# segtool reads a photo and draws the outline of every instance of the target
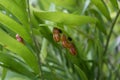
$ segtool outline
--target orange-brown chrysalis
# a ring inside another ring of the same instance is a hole
[[[63,34],[61,38],[62,43],[63,47],[68,48],[69,45],[69,41],[68,41],[66,36]]]
[[[77,53],[75,46],[71,43],[70,43],[68,47],[71,54],[76,55]]]
[[[60,36],[61,30],[57,28],[53,28],[53,37],[54,41],[59,42],[60,40]]]
[[[16,37],[17,41],[18,41],[24,44],[23,38],[18,35],[20,34],[16,34]]]
[[[76,49],[73,43],[71,41],[73,40],[69,37],[65,37],[67,36],[64,34],[61,35],[60,32],[61,34],[61,30],[57,28],[53,28],[53,37],[54,41],[58,42],[61,41],[62,42],[62,46],[69,49],[69,50],[72,55],[76,55],[77,53]]]
[[[68,48],[71,54],[76,55],[77,53],[76,49],[73,43],[69,42],[69,41],[65,35],[63,34],[61,38],[63,47]],[[72,40],[71,38],[70,41]]]

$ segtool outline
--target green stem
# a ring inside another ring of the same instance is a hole
[[[113,32],[114,27],[116,22],[118,18],[120,13],[120,8],[117,14],[110,27],[110,31],[108,35],[107,41],[105,47],[102,57],[103,57],[107,54],[107,50],[109,45],[110,39]],[[104,59],[102,59],[101,67],[103,68]]]
[[[32,27],[33,29],[32,24],[31,18],[30,9],[29,0],[27,0],[27,4],[28,16],[28,21],[30,25],[31,34],[32,40],[33,40],[36,53],[36,54],[38,61],[39,68],[40,70],[40,74],[39,74],[42,80],[43,80],[42,73],[41,65],[42,66],[41,60],[39,55],[40,51],[38,46],[37,43],[37,42],[33,33],[33,31]]]
[[[109,43],[113,30],[113,29],[118,18],[120,13],[120,8],[115,18],[112,23],[110,31],[108,35],[107,41],[105,47],[105,49],[103,53],[103,56],[107,54],[107,51]]]
[[[107,52],[110,40],[111,36],[112,35],[115,24],[120,14],[120,8],[119,11],[118,11],[116,16],[114,20],[113,19],[112,23],[110,27],[110,30],[108,34],[107,41],[105,45],[105,49],[104,49],[102,57],[103,57],[107,54]],[[101,70],[103,67],[104,59],[102,58],[101,66]],[[101,79],[104,77],[102,75],[101,78],[98,79]],[[101,73],[100,76],[102,73],[101,71]]]

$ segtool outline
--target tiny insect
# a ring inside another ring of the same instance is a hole
[[[20,34],[16,34],[16,37],[17,41],[18,41],[24,44],[23,38],[18,35]]]
[[[60,40],[60,34],[62,31],[61,30],[57,28],[53,28],[53,37],[54,41],[59,42]]]

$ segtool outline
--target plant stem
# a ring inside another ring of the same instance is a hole
[[[104,49],[103,55],[104,57],[107,53],[107,51],[109,43],[113,30],[113,29],[118,18],[120,13],[120,8],[114,20],[113,21],[111,26],[109,27],[111,27],[110,31],[108,35],[107,41],[105,47],[105,51]]]
[[[31,35],[32,39],[34,43],[36,54],[38,61],[39,68],[41,73],[39,74],[42,80],[43,80],[42,73],[41,64],[42,66],[40,56],[39,55],[40,51],[38,45],[37,46],[37,41],[35,39],[33,32],[31,19],[30,9],[29,0],[27,0],[27,4],[28,14],[28,21],[30,25]]]
[[[104,51],[103,50],[103,54],[102,57],[103,57],[107,54],[107,50],[109,45],[110,39],[113,32],[114,27],[116,22],[118,18],[120,13],[120,8],[118,12],[117,13],[117,14],[110,27],[110,30],[108,35],[107,40]],[[101,66],[101,70],[103,68],[104,58],[102,58]],[[102,76],[101,77],[99,80],[103,79],[102,78]],[[99,75],[102,75],[102,73],[101,71],[101,74]]]

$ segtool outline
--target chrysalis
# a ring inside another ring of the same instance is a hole
[[[61,30],[57,28],[53,28],[53,37],[54,41],[59,42],[60,40],[60,36]]]
[[[62,43],[63,47],[68,48],[69,45],[69,41],[68,41],[66,36],[63,34],[61,38]]]
[[[76,55],[77,53],[75,46],[71,43],[70,43],[68,47],[69,47],[69,50],[71,54]]]

